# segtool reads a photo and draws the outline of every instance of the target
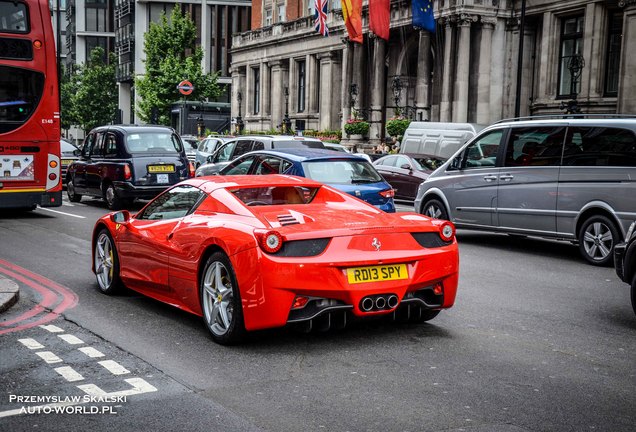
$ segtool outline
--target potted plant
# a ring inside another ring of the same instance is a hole
[[[386,122],[386,131],[388,135],[397,138],[403,136],[411,121],[408,119],[401,117],[397,117],[391,119]]]
[[[357,135],[361,138],[367,135],[369,131],[369,123],[363,120],[355,119],[349,119],[344,126],[344,132],[352,138],[354,138],[353,135]]]

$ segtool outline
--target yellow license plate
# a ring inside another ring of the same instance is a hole
[[[348,283],[353,284],[393,280],[408,279],[408,272],[406,264],[395,264],[393,265],[386,265],[351,268],[346,269],[347,273]]]
[[[74,161],[72,160],[66,159],[62,159],[61,161],[61,165],[69,165]]]
[[[160,173],[171,172],[175,172],[175,166],[173,165],[150,165],[152,166],[148,166],[148,172],[151,173]]]

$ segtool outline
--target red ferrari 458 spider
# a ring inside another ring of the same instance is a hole
[[[424,321],[432,319],[443,309],[453,306],[458,282],[458,252],[454,226],[449,222],[413,213],[385,213],[354,197],[312,180],[290,176],[289,175],[202,177],[184,181],[161,194],[133,216],[126,210],[106,215],[96,222],[93,237],[93,268],[101,291],[112,295],[124,286],[202,317],[215,342],[226,344],[236,342],[246,331],[283,326],[289,323],[303,323],[310,329],[344,325],[351,315],[362,317],[392,314],[396,317]]]

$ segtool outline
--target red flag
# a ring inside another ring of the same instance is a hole
[[[389,39],[390,17],[390,0],[369,0],[369,27],[371,31],[379,37],[388,41]]]
[[[343,16],[349,37],[352,42],[363,43],[362,26],[362,0],[341,0]]]

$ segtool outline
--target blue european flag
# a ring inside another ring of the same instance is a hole
[[[430,32],[434,33],[436,26],[433,13],[433,0],[412,0],[412,23],[414,27],[418,27],[426,30]]]

